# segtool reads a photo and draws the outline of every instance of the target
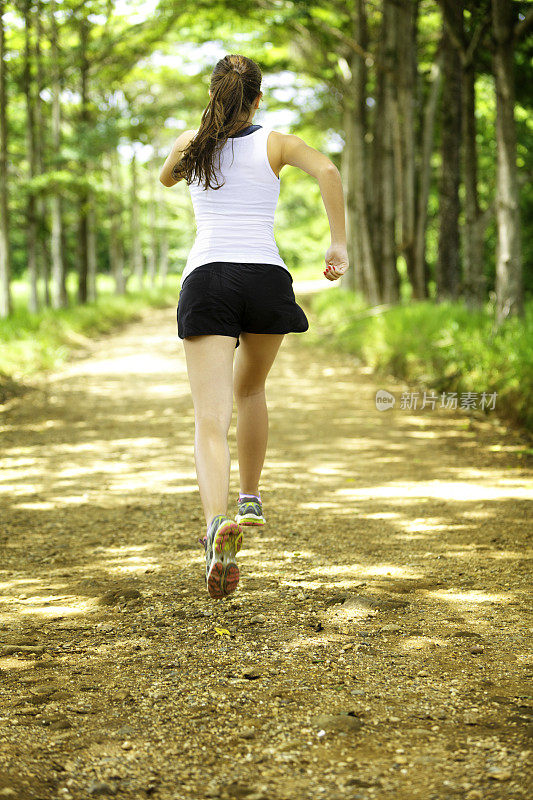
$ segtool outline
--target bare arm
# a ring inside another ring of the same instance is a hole
[[[171,151],[164,164],[160,174],[160,182],[167,187],[171,187],[179,182],[172,177],[172,171],[175,165],[179,162],[182,153],[186,148],[190,141],[195,136],[197,131],[187,130],[180,134],[176,140]]]
[[[325,272],[327,278],[334,279],[339,277],[347,270],[349,265],[346,249],[346,236],[344,198],[341,176],[338,169],[328,157],[308,145],[298,136],[292,134],[283,136],[282,147],[282,163],[300,168],[308,174],[317,179],[328,218],[331,232],[331,245],[326,254],[325,261],[329,268]]]

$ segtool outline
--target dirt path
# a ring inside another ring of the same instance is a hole
[[[1,414],[0,798],[118,798],[286,800],[426,799],[513,800],[528,796],[527,766],[531,731],[533,658],[528,650],[526,532],[532,473],[525,470],[519,436],[504,433],[494,421],[469,423],[465,411],[376,411],[376,382],[347,355],[329,355],[307,346],[296,333],[287,337],[269,379],[270,443],[262,483],[267,528],[247,536],[240,558],[242,579],[234,599],[213,603],[206,594],[203,576],[203,521],[193,462],[193,415],[182,348],[176,337],[174,309],[158,311],[93,345],[91,356],[71,362]],[[231,430],[232,474],[230,513],[234,513],[238,486],[234,419]]]

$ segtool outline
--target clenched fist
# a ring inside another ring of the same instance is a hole
[[[331,281],[336,280],[346,273],[349,267],[349,262],[346,246],[336,244],[330,246],[325,255],[326,268],[324,271],[324,275]]]

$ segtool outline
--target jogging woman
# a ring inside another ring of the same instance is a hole
[[[240,577],[235,558],[242,544],[243,526],[265,524],[259,484],[267,447],[268,429],[265,382],[286,332],[305,332],[310,325],[302,308],[296,303],[290,271],[279,254],[273,232],[274,216],[280,190],[279,172],[285,164],[297,167],[318,180],[331,229],[331,245],[325,255],[327,279],[336,280],[348,269],[343,192],[339,171],[328,157],[306,145],[301,138],[252,124],[261,100],[261,70],[253,60],[233,53],[219,60],[211,75],[209,97],[198,130],[187,130],[178,137],[162,169],[159,180],[168,188],[184,178],[190,190],[198,231],[182,274],[177,311],[178,335],[183,341],[195,415],[195,464],[207,530],[200,542],[205,546],[207,590],[212,598],[220,599],[235,591]],[[237,445],[241,488],[235,520],[227,515],[230,469],[230,456],[227,438],[235,396],[237,408]]]

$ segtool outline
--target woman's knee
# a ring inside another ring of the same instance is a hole
[[[243,399],[258,395],[265,395],[265,383],[242,383],[239,381],[234,381],[234,395],[237,402]]]
[[[223,415],[219,413],[203,410],[199,410],[195,412],[195,424],[196,430],[209,435],[220,436],[227,436],[231,420],[231,415]]]

